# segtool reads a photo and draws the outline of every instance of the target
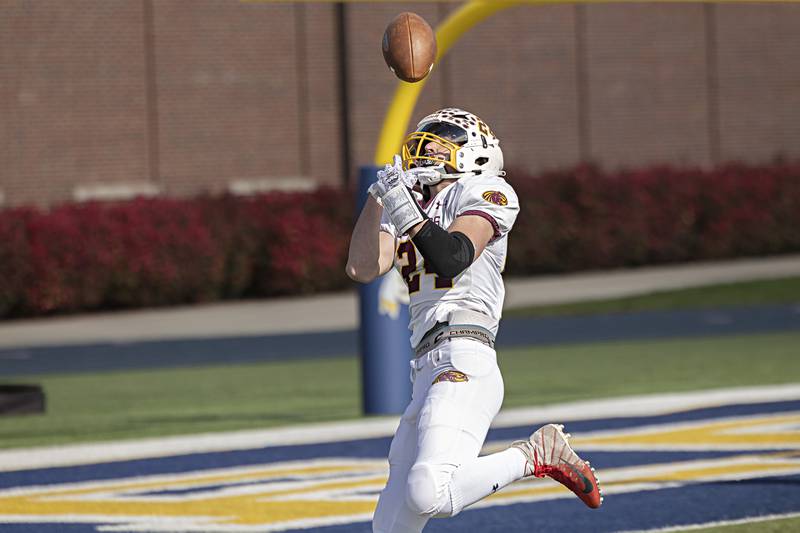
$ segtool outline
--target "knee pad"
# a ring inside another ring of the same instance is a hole
[[[445,486],[439,482],[438,472],[429,463],[418,463],[413,466],[408,474],[407,485],[406,500],[410,510],[420,515],[434,515],[438,514],[442,506],[443,496]]]

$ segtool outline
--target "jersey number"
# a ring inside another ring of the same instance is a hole
[[[405,255],[407,261],[407,265],[401,267],[401,274],[408,286],[409,294],[412,294],[420,290],[420,273],[417,269],[416,264],[417,264],[416,249],[411,241],[404,241],[399,244],[397,251],[397,257],[402,260]],[[453,279],[441,277],[430,271],[424,260],[424,273],[434,275],[434,289],[448,289],[453,287]]]

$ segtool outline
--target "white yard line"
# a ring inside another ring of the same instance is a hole
[[[197,434],[168,437],[4,450],[0,452],[0,471],[11,471],[161,457],[177,455],[252,449],[280,446],[342,441],[391,436],[396,428],[399,417],[382,417],[368,419],[326,423],[271,429]],[[500,412],[492,427],[510,427],[548,422],[638,416],[660,415],[687,410],[731,404],[795,400],[800,399],[800,384],[774,386],[722,389],[698,392],[619,397],[610,399],[574,402],[537,407],[511,409]]]

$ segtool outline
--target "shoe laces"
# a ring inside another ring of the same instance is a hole
[[[545,444],[545,435],[541,433],[540,438],[516,442],[512,444],[522,450],[528,458],[528,467],[531,471],[530,475],[541,478],[547,476],[560,481],[569,480],[576,482],[581,480],[572,468],[579,468],[578,464],[572,465],[563,455],[575,456],[574,452],[569,448],[565,437],[560,448],[556,451],[556,439],[562,435],[554,434],[549,460]],[[578,457],[574,457],[575,461],[579,461]]]
[[[547,476],[559,481],[570,481],[577,484],[580,480],[576,473],[569,467],[567,462],[559,456],[557,465],[541,461],[538,452],[534,446],[533,453],[534,465],[533,476],[541,478]]]

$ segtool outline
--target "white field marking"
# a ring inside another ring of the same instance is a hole
[[[368,522],[372,520],[372,514],[356,514],[331,517],[314,518],[283,522],[276,524],[261,524],[249,526],[241,525],[229,525],[210,523],[206,525],[200,524],[189,524],[185,523],[173,525],[165,524],[159,519],[157,523],[148,523],[136,522],[128,524],[101,526],[96,527],[97,531],[106,532],[129,532],[156,533],[160,532],[175,533],[228,533],[261,533],[329,526],[351,524],[359,522]]]
[[[663,528],[643,530],[632,530],[618,533],[664,533],[697,530],[705,529],[713,527],[730,526],[751,523],[800,517],[800,513],[787,513],[785,514],[776,514],[757,516],[740,519],[691,524],[680,526],[674,526]]]
[[[647,491],[653,491],[718,481],[739,481],[747,479],[757,479],[783,475],[795,475],[800,473],[800,462],[795,459],[766,456],[755,454],[732,458],[686,461],[675,463],[661,463],[600,470],[601,479],[597,481],[602,487],[604,497]],[[545,501],[555,499],[569,499],[575,497],[572,493],[552,480],[530,478],[505,487],[493,495],[472,505],[470,509]],[[715,473],[729,467],[731,472],[724,474]],[[765,468],[757,468],[761,464]]]
[[[783,475],[793,475],[800,472],[800,460],[795,457],[779,454],[743,454],[739,456],[713,459],[695,460],[620,467],[600,470],[602,479],[598,480],[603,487],[604,492],[630,492],[631,484],[668,484],[677,483],[681,485],[693,483],[701,483],[715,481],[736,481]],[[753,469],[753,464],[758,467]]]
[[[110,515],[100,515],[82,514],[78,515],[62,514],[57,515],[2,515],[2,523],[29,523],[33,524],[52,523],[69,523],[106,524],[110,522],[118,522],[123,523],[142,519],[138,516]],[[173,522],[179,525],[184,518],[176,518],[160,516],[158,520],[161,524]],[[200,521],[206,520],[210,523],[218,519],[218,517],[210,517],[194,516],[191,518]]]
[[[726,430],[726,434],[744,435],[753,434],[762,434],[766,432],[773,434],[780,433],[790,434],[800,432],[800,420],[777,422],[773,424],[760,424],[749,427],[737,428],[733,430]],[[787,412],[784,414],[788,416],[792,414]],[[779,416],[778,412],[773,416]]]
[[[271,474],[280,476],[284,470],[301,472],[316,468],[340,468],[344,467],[368,469],[378,466],[383,467],[388,464],[386,460],[351,458],[324,458],[270,463],[235,467],[223,467],[207,470],[201,470],[178,473],[157,474],[93,481],[83,481],[55,484],[35,485],[0,489],[0,497],[16,497],[37,494],[47,494],[58,495],[65,492],[80,490],[93,490],[112,489],[123,484],[131,488],[151,486],[169,486],[173,488],[191,487],[205,479],[219,477],[232,478],[257,474],[267,477]]]
[[[251,495],[258,495],[273,501],[284,499],[288,501],[334,499],[337,494],[349,494],[350,489],[315,488],[326,483],[343,482],[361,482],[360,488],[374,488],[379,490],[384,487],[388,470],[387,461],[370,461],[370,469],[361,471],[354,470],[345,474],[334,474],[327,476],[306,472],[298,472],[295,476],[299,480],[273,483],[249,483],[245,480],[235,481],[231,484],[224,481],[207,482],[196,485],[186,484],[182,478],[179,486],[170,483],[168,479],[162,487],[151,486],[139,488],[118,489],[112,486],[109,490],[73,495],[56,492],[50,496],[37,497],[37,501],[109,501],[123,497],[126,501],[147,502],[182,502],[207,500],[211,495],[216,498],[224,498]],[[193,493],[167,496],[145,496],[141,493],[184,488],[192,489],[212,484],[222,487],[205,491],[197,490]],[[304,493],[287,496],[281,495],[291,491],[298,491],[308,489]],[[356,462],[355,467],[363,466]],[[366,497],[367,502],[373,500]],[[355,500],[348,496],[349,501]]]
[[[698,432],[708,433],[713,441],[715,436],[730,436],[756,434],[784,435],[791,437],[797,436],[798,412],[793,412],[759,414],[649,425],[632,428],[583,432],[577,437],[570,439],[570,443],[574,448],[584,451],[686,451],[765,450],[798,449],[800,443],[789,440],[783,441],[778,438],[772,441],[766,440],[752,443],[744,442],[721,443],[704,440],[696,434],[686,437],[695,439],[694,442],[677,441],[660,443],[654,442],[629,442],[631,438],[694,430]],[[744,426],[715,430],[714,426],[736,423]],[[626,442],[597,442],[597,440],[613,439],[617,437]],[[780,424],[776,422],[791,417],[793,422]],[[776,420],[775,423],[758,423],[766,420]]]
[[[391,416],[372,419],[324,423],[273,429],[210,433],[169,437],[17,449],[0,451],[0,471],[9,471],[89,464],[200,453],[232,451],[291,445],[338,442],[357,439],[388,437],[393,435],[400,417]],[[654,416],[701,408],[713,407],[731,404],[800,400],[800,383],[774,386],[720,389],[708,391],[631,396],[506,410],[500,413],[491,425],[496,428],[519,426],[558,421],[585,420],[613,417]]]
[[[787,454],[745,454],[740,457],[685,461],[677,463],[642,465],[603,470],[604,490],[606,496],[678,487],[711,481],[749,479],[800,473],[800,458]],[[237,516],[184,516],[165,519],[145,513],[139,516],[106,516],[96,512],[86,516],[85,522],[102,524],[100,531],[177,532],[234,532],[279,531],[370,520],[368,514],[344,514],[337,516],[316,516],[286,521],[249,524],[230,523]],[[474,508],[509,505],[513,503],[534,502],[574,497],[571,492],[552,480],[540,479],[529,479],[509,486],[489,498],[476,504]],[[373,488],[374,482],[360,486],[347,488],[334,488],[321,485],[314,492],[316,500],[334,500],[341,496],[348,501],[353,501],[352,496],[367,488]],[[0,516],[3,522],[41,522],[65,521],[82,522],[72,514],[60,515],[12,515]],[[121,502],[129,502],[127,490],[132,480],[116,480],[120,488],[107,498],[106,504],[114,508],[116,497]],[[287,495],[284,499],[280,494],[264,493],[262,500],[272,502],[283,501],[300,502],[303,495]],[[186,487],[185,479],[197,477],[192,473],[175,475],[173,480],[160,489]],[[78,491],[85,492],[87,486],[97,483],[76,483]],[[379,467],[385,479],[388,469],[384,460]],[[342,458],[343,464],[350,462],[360,467],[363,463]],[[209,495],[209,505],[221,495]],[[57,500],[72,499],[68,493]],[[35,494],[31,496],[40,502],[44,499]],[[371,500],[378,499],[374,493]],[[65,515],[68,520],[59,520]]]

